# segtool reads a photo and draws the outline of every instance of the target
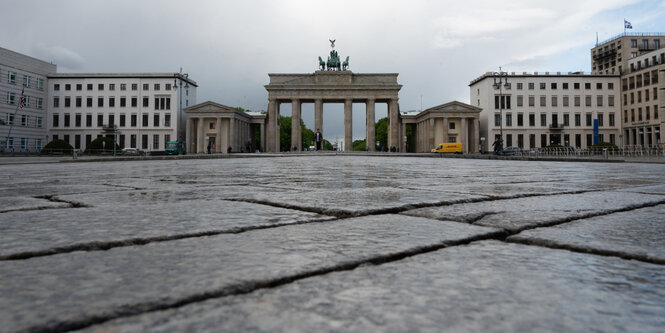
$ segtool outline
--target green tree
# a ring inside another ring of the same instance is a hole
[[[352,146],[352,150],[355,151],[366,151],[366,140],[364,139],[362,140],[357,140],[353,141]]]
[[[291,140],[292,118],[285,116],[280,116],[280,146],[282,151],[288,151],[292,148],[291,145]],[[307,148],[311,145],[313,145],[314,139],[314,134],[312,130],[307,128],[301,119],[301,133],[302,147]]]
[[[99,137],[94,140],[86,146],[85,154],[107,153],[113,153],[114,142],[112,138],[103,137]],[[115,146],[116,152],[120,152],[120,147],[116,144]]]
[[[386,149],[388,149],[387,136],[388,126],[388,121],[387,117],[385,117],[380,119],[376,122],[375,127],[375,131],[376,141],[379,141],[379,150],[380,148],[381,147],[386,147]]]
[[[56,152],[59,153],[67,153],[67,154],[72,152],[73,148],[69,143],[63,140],[58,139],[54,139],[54,140],[50,142],[42,148],[40,154],[48,154]]]
[[[326,150],[329,151],[333,150],[333,146],[332,145],[328,140],[324,139],[323,138],[322,146],[322,150]]]

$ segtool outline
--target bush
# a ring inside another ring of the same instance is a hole
[[[618,147],[614,144],[607,142],[600,142],[598,143],[593,145],[589,147],[590,150],[595,151],[602,151],[603,149],[614,150],[618,150]]]
[[[68,154],[72,153],[73,147],[67,142],[63,140],[57,139],[55,139],[44,146],[40,152],[40,154],[44,154],[59,153]]]
[[[86,154],[107,153],[112,153],[114,144],[113,139],[104,137],[98,137],[89,144],[87,146],[85,152]],[[120,148],[116,143],[116,152],[120,153]],[[105,145],[103,144],[105,141]]]

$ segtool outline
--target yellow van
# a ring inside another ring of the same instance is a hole
[[[432,153],[456,153],[460,154],[463,152],[462,147],[462,143],[440,143],[436,148],[431,150]]]

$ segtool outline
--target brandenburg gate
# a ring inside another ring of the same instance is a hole
[[[379,74],[358,74],[347,70],[348,58],[342,63],[336,51],[332,49],[327,64],[319,57],[320,68],[312,74],[269,74],[270,82],[265,87],[268,93],[269,100],[266,133],[266,151],[271,152],[280,152],[280,126],[279,121],[280,103],[291,103],[292,108],[291,147],[287,148],[302,151],[301,114],[301,107],[303,103],[314,103],[314,130],[321,129],[324,139],[323,126],[323,103],[344,103],[344,150],[351,151],[353,138],[352,133],[352,103],[366,103],[366,142],[370,150],[374,151],[375,133],[375,103],[387,103],[388,109],[388,146],[399,148],[403,151],[400,138],[400,128],[398,98],[398,93],[402,86],[397,83],[397,73]],[[335,41],[331,41],[333,48]]]

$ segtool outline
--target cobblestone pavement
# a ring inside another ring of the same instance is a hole
[[[358,332],[452,331],[457,332],[555,331],[654,332],[665,328],[665,165],[654,164],[512,161],[392,157],[312,155],[308,156],[4,165],[0,198],[0,332],[53,332],[79,330],[95,332],[177,331]]]

